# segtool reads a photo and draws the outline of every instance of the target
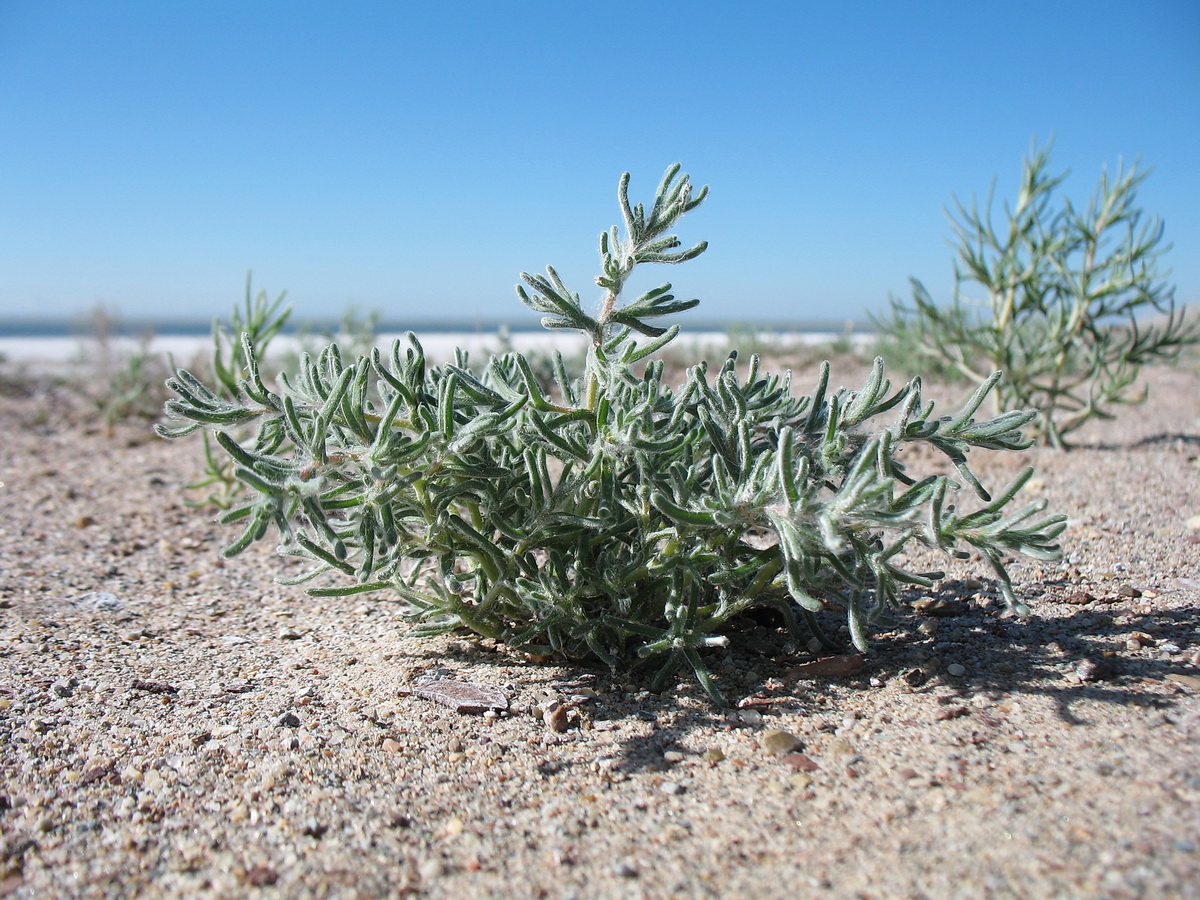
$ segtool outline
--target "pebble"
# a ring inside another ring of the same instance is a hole
[[[710,747],[703,754],[703,760],[711,765],[714,765],[722,761],[727,757],[724,751],[717,747]]]
[[[269,866],[260,865],[252,868],[245,873],[244,880],[247,885],[255,887],[273,886],[277,881],[279,876],[277,871]]]
[[[947,666],[946,671],[949,676],[960,677],[966,674],[966,669],[962,664],[954,663]]]
[[[790,753],[782,756],[782,761],[793,768],[803,772],[810,772],[818,770],[820,768],[819,764],[810,757],[801,753]]]
[[[838,755],[851,755],[855,752],[850,742],[844,739],[837,739],[830,744],[828,749],[831,754]]]
[[[1089,658],[1085,658],[1079,662],[1073,671],[1079,681],[1086,683],[1110,679],[1115,673],[1110,665],[1101,661]]]
[[[638,875],[638,870],[633,864],[627,861],[620,861],[614,865],[613,872],[617,877],[626,878],[636,878]]]
[[[730,711],[727,715],[727,721],[731,724],[736,726],[741,725],[757,725],[762,723],[763,719],[762,714],[756,710],[752,709],[741,709]]]
[[[445,874],[445,865],[440,859],[430,858],[422,861],[418,864],[417,869],[418,874],[421,879],[427,881],[433,880]]]
[[[124,607],[124,602],[114,594],[109,592],[90,592],[82,595],[75,600],[76,605],[89,610],[98,612],[113,613],[121,611]]]
[[[569,713],[570,707],[557,701],[543,710],[542,717],[545,726],[553,732],[560,733],[567,731],[571,725]]]
[[[777,756],[789,753],[802,744],[800,738],[789,732],[778,729],[770,729],[763,733],[760,741],[761,745],[768,753]]]
[[[940,707],[933,715],[934,721],[943,721],[965,716],[969,714],[969,710],[966,706],[958,705]]]
[[[676,782],[666,781],[660,785],[660,791],[669,796],[678,796],[683,794],[687,791],[685,786]]]

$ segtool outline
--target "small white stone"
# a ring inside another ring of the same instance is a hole
[[[421,879],[427,881],[437,878],[443,875],[445,871],[445,867],[441,860],[432,858],[422,861],[418,866],[418,873]]]
[[[959,677],[965,675],[966,671],[965,667],[960,664],[955,663],[949,665],[946,670],[948,675],[955,677]]]

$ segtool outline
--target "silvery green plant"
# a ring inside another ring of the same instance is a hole
[[[522,353],[502,353],[475,369],[461,351],[452,365],[430,366],[415,335],[367,357],[346,359],[335,342],[267,386],[252,337],[242,339],[246,370],[231,398],[180,369],[171,380],[167,415],[183,424],[159,430],[167,438],[209,429],[255,496],[221,517],[243,529],[224,552],[232,556],[277,528],[284,552],[312,564],[294,583],[329,577],[308,592],[322,597],[375,593],[399,599],[422,635],[465,629],[529,651],[600,661],[614,668],[657,665],[654,687],[663,688],[680,666],[690,667],[715,703],[726,703],[705,664],[706,651],[724,645],[731,620],[756,606],[776,609],[799,638],[809,629],[823,639],[817,613],[841,609],[855,646],[865,649],[871,623],[901,604],[904,585],[930,585],[939,574],[907,571],[901,559],[906,547],[919,542],[960,558],[976,553],[989,563],[1011,608],[1022,613],[1003,563],[1013,552],[1053,560],[1064,518],[1045,515],[1043,501],[1012,508],[1029,470],[993,497],[967,466],[970,450],[1020,450],[1029,444],[1019,431],[1035,414],[1013,411],[983,422],[974,417],[999,376],[986,379],[956,415],[936,416],[917,379],[894,392],[879,359],[861,390],[830,390],[827,363],[812,395],[796,396],[785,377],[762,373],[757,356],[742,366],[734,353],[717,369],[694,365],[674,389],[664,382],[664,365],[653,355],[679,333],[660,321],[699,302],[675,298],[669,283],[626,302],[623,287],[638,265],[683,263],[705,251],[704,242],[685,249],[670,230],[706,197],[676,165],[668,169],[648,210],[627,200],[629,175],[621,178],[618,196],[624,224],[600,237],[602,300],[589,312],[551,267],[542,275],[522,274],[518,295],[551,328],[583,332],[590,348],[579,372],[555,356],[553,389],[544,389]],[[958,475],[909,473],[895,452],[914,443],[939,451]],[[255,430],[245,441],[231,436],[249,425]]]
[[[1113,177],[1104,172],[1086,208],[1078,209],[1067,199],[1058,204],[1054,194],[1066,176],[1049,174],[1049,149],[1033,150],[1025,160],[1019,193],[998,227],[992,216],[994,183],[983,208],[958,202],[950,216],[956,241],[955,288],[950,304],[938,305],[920,281],[912,279],[912,305],[893,299],[890,317],[879,323],[890,346],[983,384],[996,369],[1006,374],[995,393],[996,409],[1017,407],[1037,409],[1030,431],[1046,443],[1065,449],[1068,435],[1093,418],[1113,418],[1113,407],[1145,399],[1136,383],[1142,366],[1172,360],[1183,348],[1200,342],[1200,327],[1187,324],[1157,263],[1166,248],[1162,221],[1146,215],[1136,204],[1136,194],[1149,172],[1119,167]]]
[[[247,367],[246,347],[251,347],[256,358],[263,358],[270,344],[283,329],[291,315],[291,306],[283,306],[286,293],[281,293],[271,301],[265,291],[252,294],[252,276],[247,273],[243,303],[233,307],[228,324],[218,319],[213,321],[212,332],[213,346],[211,363],[216,393],[234,403],[241,395],[240,380]],[[202,499],[190,499],[185,501],[190,506],[214,506],[220,509],[230,509],[242,494],[243,484],[235,475],[235,462],[214,448],[206,432],[203,437],[204,470],[200,477],[186,486],[187,491],[202,492]]]
[[[283,306],[287,292],[282,292],[272,301],[263,289],[256,294],[252,293],[252,274],[247,272],[243,302],[233,307],[228,325],[217,318],[212,324],[213,345],[212,367],[222,393],[232,399],[240,395],[240,379],[246,370],[248,362],[244,348],[247,343],[252,347],[256,356],[262,358],[269,345],[281,332],[290,318],[292,310],[290,306]]]

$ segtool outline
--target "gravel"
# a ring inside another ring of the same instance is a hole
[[[872,653],[823,666],[772,628],[749,621],[710,662],[737,709],[714,710],[691,680],[654,695],[639,678],[527,659],[470,635],[413,640],[389,598],[318,599],[272,582],[292,564],[257,546],[228,562],[218,552],[231,533],[185,503],[182,487],[199,472],[198,447],[156,440],[144,424],[97,430],[61,390],[0,398],[0,772],[0,897],[133,897],[771,897],[819,892],[828,897],[1200,897],[1200,464],[1200,377],[1194,365],[1153,373],[1151,401],[1085,433],[1087,446],[1068,454],[1036,449],[1031,492],[1071,517],[1061,565],[1019,561],[1011,569],[1018,592],[1034,609],[1029,621],[1001,617],[994,583],[976,562],[952,566],[921,610],[874,632]],[[990,484],[1012,478],[1027,461],[1013,454],[981,463]]]

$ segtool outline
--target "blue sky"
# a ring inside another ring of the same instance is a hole
[[[261,3],[218,0],[0,0],[0,315],[75,315],[101,303],[128,315],[212,317],[239,300],[246,272],[271,293],[286,289],[300,316],[334,316],[349,305],[380,309],[389,320],[523,318],[512,288],[519,272],[553,265],[586,300],[594,298],[598,233],[618,221],[614,190],[622,170],[633,173],[632,196],[649,199],[665,166],[678,160],[712,195],[678,230],[684,241],[710,240],[709,252],[689,265],[653,270],[635,288],[669,280],[709,318],[766,319],[856,318],[881,307],[916,274],[940,297],[950,290],[949,228],[942,211],[953,195],[984,194],[995,176],[1000,197],[1011,195],[1030,140],[1054,138],[1053,167],[1072,170],[1066,193],[1084,201],[1104,166],[1139,158],[1155,170],[1139,196],[1142,207],[1163,217],[1174,250],[1166,257],[1181,302],[1200,303],[1200,6],[1184,2],[729,3],[431,2]]]

